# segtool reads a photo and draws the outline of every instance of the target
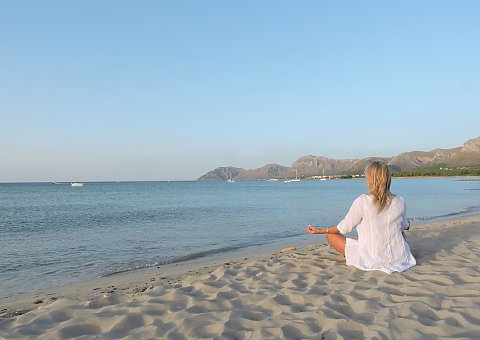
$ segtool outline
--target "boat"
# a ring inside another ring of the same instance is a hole
[[[323,174],[321,179],[319,180],[323,181],[326,181],[328,179],[325,177],[324,168],[323,170]]]
[[[285,179],[285,183],[296,182],[300,182],[300,180],[298,176],[298,171],[296,168],[296,175],[294,179],[286,180]]]
[[[235,183],[236,182],[233,178],[232,180],[231,172],[231,168],[229,174],[229,179],[226,181],[229,183]]]
[[[73,187],[83,187],[84,184],[79,182],[72,182],[71,185]]]
[[[272,179],[268,179],[267,181],[272,182],[276,182],[279,180],[275,178],[270,178]]]

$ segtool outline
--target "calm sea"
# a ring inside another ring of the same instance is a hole
[[[147,182],[87,183],[82,187],[72,187],[68,184],[58,185],[47,183],[23,184],[0,184],[0,297],[83,280],[122,271],[183,261],[260,245],[274,247],[322,240],[303,232],[301,228],[310,223],[316,225],[334,225],[342,219],[355,198],[365,191],[365,180],[331,180],[327,181],[304,181],[293,183],[259,181],[231,183],[221,182]],[[480,213],[480,181],[460,181],[456,179],[433,179],[393,179],[392,191],[406,198],[409,218],[415,221]]]

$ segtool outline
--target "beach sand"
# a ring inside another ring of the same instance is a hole
[[[26,338],[52,339],[63,338],[147,339],[151,338],[182,339],[214,338],[223,339],[322,339],[353,338],[386,339],[464,338],[480,339],[480,216],[413,226],[407,237],[418,265],[404,272],[389,275],[378,271],[365,272],[344,265],[344,258],[324,244],[300,247],[294,251],[261,253],[250,256],[214,262],[169,268],[158,268],[112,276],[62,287],[0,299],[0,334],[7,339]]]

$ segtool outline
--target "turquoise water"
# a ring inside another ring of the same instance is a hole
[[[258,245],[272,246],[283,243],[291,245],[297,242],[316,241],[315,237],[304,233],[301,228],[310,223],[317,225],[333,225],[341,220],[356,197],[365,191],[365,180],[328,180],[291,183],[259,181],[230,183],[222,182],[150,182],[86,183],[83,187],[75,188],[68,185],[55,185],[47,183],[17,184],[0,184],[0,296],[4,296],[97,277],[121,271],[188,260]],[[393,179],[392,191],[407,199],[407,216],[416,222],[436,218],[480,213],[480,182],[443,179]]]

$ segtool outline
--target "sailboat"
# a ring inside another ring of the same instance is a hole
[[[229,179],[226,181],[229,183],[234,183],[237,182],[233,179],[232,178],[231,174],[231,170],[230,168],[229,175]]]
[[[285,183],[296,182],[300,182],[300,180],[298,176],[298,171],[296,168],[296,175],[294,179],[289,180],[285,180]]]
[[[323,174],[321,179],[319,179],[323,181],[327,180],[325,176],[324,169],[323,167]]]

